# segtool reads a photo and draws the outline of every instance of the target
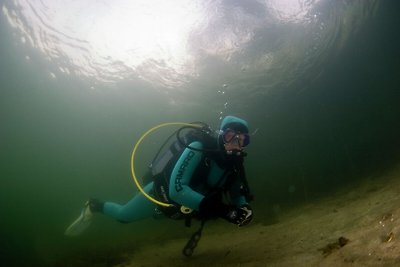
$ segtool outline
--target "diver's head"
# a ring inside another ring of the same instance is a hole
[[[233,116],[226,116],[222,121],[220,127],[219,136],[219,140],[221,144],[223,144],[224,149],[228,155],[244,156],[243,148],[250,144],[250,138],[248,132],[248,123],[244,120],[240,118]]]

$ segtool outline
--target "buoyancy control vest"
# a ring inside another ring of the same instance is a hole
[[[172,204],[172,206],[166,207],[159,206],[156,208],[169,218],[176,219],[180,219],[191,213],[191,210],[181,206],[170,199],[168,195],[171,174],[178,160],[186,148],[201,151],[203,155],[199,165],[196,169],[193,176],[193,181],[197,183],[202,178],[207,177],[210,170],[209,165],[206,161],[216,153],[219,153],[217,149],[217,140],[211,129],[208,125],[201,123],[204,126],[200,128],[182,127],[168,138],[152,161],[149,167],[149,172],[145,177],[142,183],[146,184],[150,182],[154,182],[153,190],[153,194],[156,199],[162,202]],[[164,145],[169,142],[173,135],[176,135],[176,139],[171,143],[166,151],[162,151]],[[196,141],[200,142],[204,147],[201,149],[197,149],[189,145]],[[181,132],[186,131],[184,134]]]

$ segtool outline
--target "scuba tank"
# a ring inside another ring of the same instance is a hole
[[[210,146],[213,141],[215,142],[216,138],[213,134],[212,129],[207,124],[200,122],[190,123],[193,124],[199,124],[204,125],[200,128],[190,126],[186,126],[182,127],[175,132],[170,136],[166,140],[157,153],[149,166],[152,175],[155,176],[159,174],[164,171],[167,166],[172,165],[171,163],[175,163],[182,153],[184,149],[189,148],[193,150],[199,150],[194,148],[190,147],[190,143],[197,141],[201,142],[203,145],[207,145],[205,149],[201,149],[200,151],[206,151],[210,149]],[[161,153],[166,144],[171,140],[174,135],[176,135],[176,139],[169,147],[169,149]],[[182,134],[182,131],[188,129],[190,130],[186,134]],[[214,149],[216,151],[216,144]]]
[[[217,152],[217,138],[212,129],[207,124],[200,122],[190,123],[203,126],[201,127],[185,126],[180,128],[168,137],[154,157],[149,167],[149,172],[144,176],[143,181],[144,185],[154,181],[153,193],[156,199],[165,203],[173,204],[168,207],[157,206],[157,210],[172,219],[180,219],[191,215],[192,210],[186,207],[184,207],[172,201],[168,196],[169,186],[169,182],[172,171],[176,163],[186,148],[207,153],[212,152]],[[205,148],[202,149],[197,149],[189,145],[196,141],[201,142]],[[168,144],[170,144],[168,149],[164,150],[164,147]],[[175,135],[175,141],[170,142]],[[203,169],[207,166],[200,166],[199,168]]]

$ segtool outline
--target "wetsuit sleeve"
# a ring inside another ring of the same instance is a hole
[[[238,197],[233,199],[233,204],[237,207],[241,207],[245,205],[249,205],[248,204],[245,197],[244,196],[240,196]]]
[[[240,207],[248,204],[244,195],[242,194],[241,189],[242,183],[238,180],[236,180],[232,185],[229,191],[230,197],[233,205]]]
[[[195,210],[199,210],[199,205],[204,197],[203,195],[193,190],[189,185],[195,171],[201,162],[202,158],[202,152],[193,150],[193,149],[186,148],[177,162],[173,170],[170,178],[169,195],[170,198],[177,203]],[[190,144],[190,147],[201,149],[203,148],[202,144],[196,141]]]

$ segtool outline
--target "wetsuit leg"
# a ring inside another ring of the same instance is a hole
[[[130,222],[135,221],[153,216],[155,211],[156,205],[148,199],[140,192],[134,196],[131,200],[124,205],[119,204],[111,202],[105,202],[104,204],[103,213],[119,221],[124,222]],[[147,193],[150,192],[153,186],[153,181],[151,183],[145,186],[143,190]]]

